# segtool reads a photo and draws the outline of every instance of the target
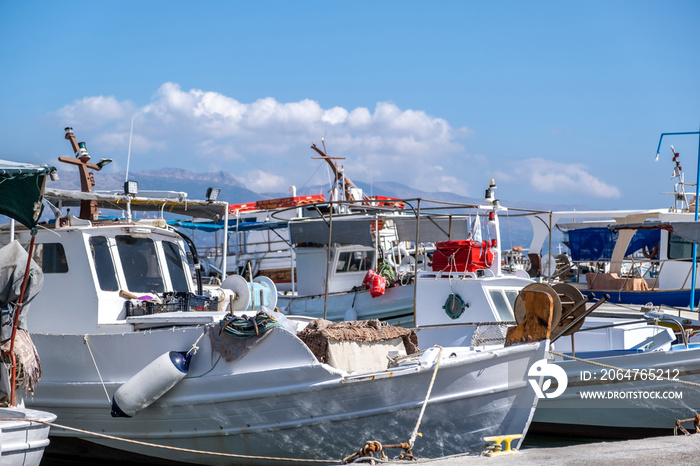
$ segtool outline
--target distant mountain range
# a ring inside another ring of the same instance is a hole
[[[258,200],[290,197],[290,192],[271,192],[257,193],[249,189],[229,172],[221,171],[206,173],[199,173],[184,169],[171,168],[131,172],[129,179],[138,181],[140,190],[144,191],[149,190],[186,192],[189,199],[204,199],[208,187],[216,187],[221,189],[219,199],[234,203],[254,202]],[[484,199],[467,197],[448,192],[429,192],[410,187],[397,182],[375,182],[371,185],[358,181],[354,182],[367,195],[376,195],[407,199],[416,198],[470,204],[482,203]],[[111,191],[124,189],[125,172],[104,173],[96,172],[95,176],[97,184],[94,189]],[[524,201],[500,200],[503,205],[513,207],[537,210],[583,210],[585,206],[545,205]],[[71,170],[64,169],[59,172],[60,178],[57,182],[50,182],[49,186],[58,189],[80,189],[77,171],[71,175]],[[329,186],[316,185],[297,189],[297,195],[328,194]]]
[[[140,191],[169,191],[186,192],[189,199],[204,199],[208,187],[216,187],[221,189],[219,200],[225,200],[232,204],[237,203],[253,202],[258,200],[290,197],[290,192],[277,192],[257,193],[248,189],[229,172],[223,171],[208,173],[199,173],[183,169],[165,168],[130,173],[129,179],[138,181]],[[476,204],[483,203],[483,199],[466,197],[447,192],[429,192],[420,190],[395,182],[374,182],[371,186],[363,182],[355,181],[356,185],[366,194],[393,197],[405,199],[417,198],[468,204]],[[527,246],[532,235],[529,221],[519,218],[502,221],[502,240],[505,249],[509,249],[511,245]],[[124,189],[125,172],[103,173],[96,172],[95,176],[96,182],[95,190],[115,191]],[[502,205],[514,208],[541,210],[583,210],[586,206],[544,205],[523,201],[501,200]],[[64,169],[59,171],[60,179],[55,182],[49,182],[49,187],[60,189],[80,189],[77,171]],[[297,195],[328,194],[329,187],[317,185],[297,190]]]
[[[216,187],[221,189],[219,199],[234,203],[256,201],[264,198],[264,196],[249,190],[228,172],[224,171],[209,173],[198,173],[183,169],[169,168],[131,172],[128,179],[138,181],[139,191],[169,191],[186,192],[189,199],[205,199],[207,188]],[[125,180],[125,172],[107,173],[98,173],[94,174],[96,182],[95,190],[111,191],[122,190]],[[80,189],[77,169],[74,174],[65,169],[59,171],[60,179],[56,182],[50,182],[49,187],[60,189]]]

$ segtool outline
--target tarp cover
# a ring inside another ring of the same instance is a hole
[[[455,240],[467,240],[469,233],[469,226],[466,217],[454,217],[451,219],[443,217],[421,217],[419,226],[420,230],[419,242],[437,242]],[[399,218],[394,217],[393,219],[396,225],[398,236],[401,241],[415,242],[416,238],[416,221],[415,217]]]
[[[331,243],[346,244],[357,244],[371,247],[374,245],[371,230],[371,225],[374,220],[366,219],[359,220],[333,220]],[[329,240],[329,225],[321,219],[316,219],[308,221],[289,222],[291,244],[308,243],[327,245]]]
[[[0,250],[0,331],[2,343],[11,338],[14,315],[15,304],[19,299],[27,261],[27,253],[18,241],[14,240]],[[25,292],[24,301],[19,319],[18,327],[26,330],[26,314],[29,308],[29,303],[39,292],[43,285],[43,273],[41,269],[35,262],[31,261],[30,270]]]
[[[56,169],[49,165],[42,165],[12,162],[0,160],[0,214],[6,215],[16,220],[28,228],[35,228],[43,209],[42,196],[47,176]]]
[[[577,261],[587,261],[610,260],[618,234],[605,227],[603,228],[591,228],[573,229],[568,231],[570,252],[572,260]],[[649,250],[660,243],[660,230],[637,230],[626,251],[625,256],[632,254],[646,246]]]

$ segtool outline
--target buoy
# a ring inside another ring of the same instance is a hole
[[[119,387],[112,399],[112,408],[111,413],[112,417],[131,417],[147,407],[171,389],[187,374],[191,357],[187,352],[170,351],[161,355]]]
[[[377,274],[375,270],[371,269],[370,269],[365,276],[362,283],[362,286],[368,288],[370,287],[373,279]]]
[[[385,277],[379,275],[375,275],[372,279],[370,287],[370,294],[373,298],[381,296],[384,294],[386,286],[386,281]]]

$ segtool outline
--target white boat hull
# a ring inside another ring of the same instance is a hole
[[[622,369],[620,372],[588,363],[571,360],[556,362],[567,372],[568,386],[564,393],[556,398],[540,400],[533,422],[534,431],[557,431],[566,433],[626,438],[659,433],[672,434],[676,420],[690,418],[700,411],[700,348],[685,350],[661,351],[596,358],[595,363]],[[604,399],[593,399],[581,393],[603,393]],[[657,375],[675,377],[676,381],[658,380]],[[650,373],[654,373],[654,380],[650,380]]]
[[[168,350],[187,351],[204,330],[191,327],[114,335],[89,335],[87,346],[82,335],[33,335],[45,373],[31,403],[36,408],[54,410],[64,425],[123,438],[173,447],[169,450],[56,429],[51,434],[57,436],[71,436],[134,454],[197,464],[276,463],[266,459],[209,455],[184,451],[190,449],[227,455],[338,460],[359,450],[370,439],[387,444],[409,441],[433,375],[438,349],[432,348],[421,357],[421,364],[350,376],[319,362],[296,336],[281,329],[273,329],[236,362],[228,362],[212,349],[208,335],[201,339],[187,376],[169,392],[132,418],[112,418],[106,390],[110,394],[156,357]],[[545,356],[545,341],[479,352],[465,348],[445,348],[414,450],[418,458],[443,456],[481,449],[483,436],[526,433],[537,400],[526,378],[529,366]],[[101,384],[89,350],[91,349],[106,387]]]
[[[355,292],[329,293],[326,307],[325,318],[332,321],[341,321],[346,320],[346,314],[349,308],[354,309],[355,317],[349,320],[363,320],[376,319],[385,320],[395,325],[410,326],[414,325],[414,285],[389,287],[384,294],[375,298],[371,297],[369,290],[365,289]],[[324,295],[304,296],[294,296],[290,294],[279,294],[277,305],[285,314],[307,316],[313,318],[324,318],[324,307],[325,299]]]
[[[54,414],[31,409],[17,408],[0,408],[0,463],[4,466],[39,466],[45,449],[49,443],[49,434],[50,426],[37,421],[52,422],[57,418]]]

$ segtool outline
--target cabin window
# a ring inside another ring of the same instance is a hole
[[[172,285],[174,291],[189,291],[188,283],[185,270],[183,266],[183,262],[178,245],[175,243],[164,241],[162,243],[165,254],[166,263],[170,277]]]
[[[679,236],[673,234],[669,234],[669,239],[667,255],[668,253],[668,259],[692,259],[692,249],[693,243],[685,240]]]
[[[336,267],[336,272],[352,272],[367,271],[371,269],[374,255],[374,251],[370,250],[363,251],[349,251],[341,252],[339,255]]]
[[[513,309],[515,308],[515,302],[517,297],[519,293],[519,291],[511,290],[504,291],[504,292],[508,301],[510,305],[510,308]]]
[[[495,308],[501,321],[511,321],[515,320],[513,313],[504,293],[502,290],[490,290],[489,293]]]
[[[116,237],[118,251],[127,284],[128,290],[132,292],[154,292],[161,293],[165,291],[164,284],[159,264],[158,263],[156,250],[154,242],[148,238],[139,238],[126,235],[120,235]]]
[[[107,238],[100,236],[92,236],[89,241],[92,258],[94,263],[100,289],[104,291],[118,291],[119,287],[113,259],[111,255]]]
[[[35,245],[33,256],[33,259],[45,274],[56,273],[68,273],[68,268],[67,259],[63,245],[59,243],[44,243]]]

